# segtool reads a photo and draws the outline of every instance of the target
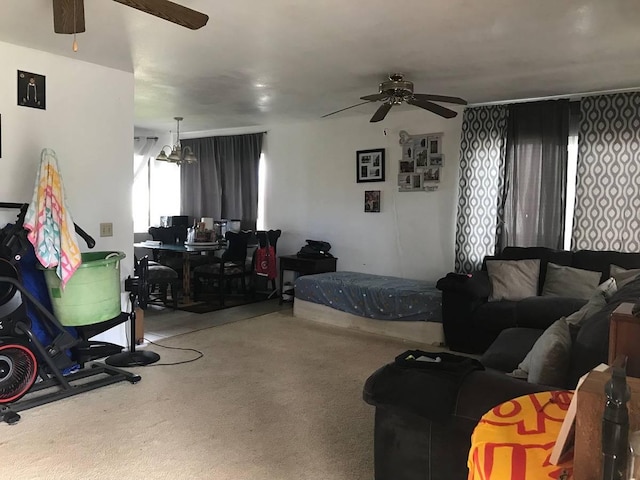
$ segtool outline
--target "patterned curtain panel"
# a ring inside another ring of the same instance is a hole
[[[581,103],[581,112],[575,206],[572,242],[572,249],[614,250],[632,252],[640,251],[640,155],[640,93],[635,92],[582,98]]]
[[[508,107],[503,105],[497,105],[464,109],[461,139],[459,186],[459,193],[456,226],[455,271],[468,273],[480,268],[484,256],[494,254],[498,232],[498,220],[502,214],[500,204],[504,182],[505,154]]]

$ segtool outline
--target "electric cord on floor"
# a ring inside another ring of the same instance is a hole
[[[156,346],[168,349],[187,351],[195,352],[198,356],[192,359],[177,362],[169,363],[155,363],[147,365],[145,367],[164,366],[168,366],[177,365],[195,362],[204,356],[202,352],[196,349],[190,348],[175,347],[163,345],[154,342],[146,338],[144,338],[145,341]]]

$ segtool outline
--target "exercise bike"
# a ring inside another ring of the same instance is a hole
[[[36,295],[28,290],[22,282],[19,264],[33,251],[23,224],[28,204],[0,203],[0,208],[20,208],[16,223],[0,230],[0,420],[13,425],[21,419],[18,412],[119,382],[124,381],[134,384],[141,380],[141,376],[95,360],[113,356],[121,366],[131,366],[144,364],[135,352],[135,305],[146,308],[148,286],[145,275],[144,263],[138,266],[138,275],[125,280],[125,290],[129,291],[131,312],[122,312],[112,319],[83,326],[64,327]],[[122,352],[123,346],[88,339],[128,320],[131,320],[131,347],[129,352]],[[95,240],[76,225],[76,231],[86,242],[89,248],[95,247]],[[138,354],[157,355],[152,352],[138,352]]]

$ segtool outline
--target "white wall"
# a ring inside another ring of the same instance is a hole
[[[134,84],[133,74],[0,42],[0,57],[3,61],[0,79],[0,113],[2,117],[2,157],[0,161],[0,201],[15,202],[31,202],[41,150],[46,146],[56,151],[60,168],[64,179],[68,204],[75,222],[96,239],[96,250],[113,250],[124,251],[128,257],[121,263],[121,278],[131,274],[133,262],[133,233],[131,207],[133,140],[133,106]],[[46,110],[17,106],[17,69],[46,75]],[[127,344],[124,325],[101,337],[122,345]],[[99,238],[99,226],[101,222],[113,222],[113,237]],[[0,210],[0,224],[15,220],[16,211]],[[79,245],[84,252],[88,249],[82,240]],[[126,298],[123,294],[123,307]]]
[[[461,113],[454,119],[447,120],[416,108],[411,110],[393,109],[382,123],[369,123],[370,115],[327,119],[303,124],[271,126],[265,138],[265,151],[267,159],[265,211],[265,228],[282,228],[283,234],[278,244],[278,254],[292,254],[297,252],[307,239],[325,240],[332,244],[332,252],[338,259],[338,269],[430,280],[435,280],[452,270],[454,265],[454,243],[461,122]],[[443,149],[445,161],[438,192],[398,192],[397,178],[401,148],[399,141],[399,130],[406,130],[410,135],[443,132]],[[386,148],[386,182],[356,183],[356,150]],[[364,213],[364,190],[381,190],[381,213]]]

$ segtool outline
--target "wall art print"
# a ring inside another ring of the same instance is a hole
[[[46,93],[45,76],[43,75],[17,70],[17,104],[22,106],[46,110]]]
[[[439,187],[441,171],[444,164],[444,155],[442,151],[442,133],[434,133],[418,135],[410,135],[402,129],[399,142],[402,147],[402,158],[399,163],[398,187],[400,192],[415,191],[435,191]]]
[[[381,190],[372,190],[370,191],[365,191],[365,197],[364,212],[369,212],[378,213],[380,212],[381,196]]]
[[[372,149],[370,150],[362,150],[356,152],[356,178],[358,183],[367,182],[379,182],[385,180],[385,149]]]

